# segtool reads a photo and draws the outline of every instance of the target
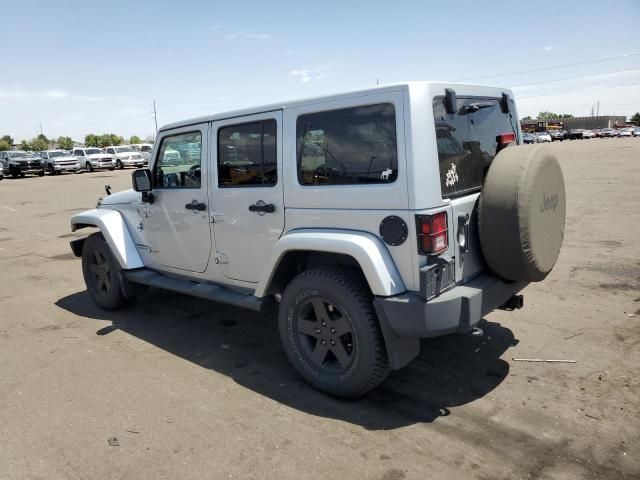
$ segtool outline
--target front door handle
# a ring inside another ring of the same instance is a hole
[[[255,204],[249,206],[249,211],[254,212],[263,213],[273,213],[275,210],[275,206],[272,204],[264,204],[264,202],[260,201]]]
[[[197,200],[193,200],[192,202],[185,205],[185,208],[194,212],[202,211],[206,210],[206,204],[197,202]]]

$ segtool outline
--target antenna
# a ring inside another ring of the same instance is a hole
[[[157,135],[158,128],[157,121],[157,115],[156,102],[154,98],[153,103],[154,116],[155,124],[155,134]]]

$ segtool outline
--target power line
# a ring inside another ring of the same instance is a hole
[[[534,98],[551,96],[562,95],[573,93],[592,91],[597,90],[614,88],[630,86],[640,85],[640,82],[635,82],[637,83],[623,84],[606,86],[593,88],[576,90],[560,92],[549,94],[536,95],[524,96],[518,96],[517,99],[530,98]]]
[[[534,72],[551,70],[561,68],[583,65],[612,60],[622,58],[626,58],[640,55],[640,52],[633,52],[615,56],[607,56],[596,59],[588,60],[581,62],[552,66],[520,71],[495,74],[457,79],[451,81],[455,82],[488,78],[493,78],[497,77],[515,75]]]
[[[562,81],[579,79],[588,78],[606,75],[628,72],[635,71],[640,71],[640,68],[631,68],[633,69],[628,69],[597,74],[576,76],[543,81],[511,85],[509,86],[510,88],[524,86],[537,85],[541,84],[557,82]]]

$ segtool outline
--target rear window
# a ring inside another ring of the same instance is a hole
[[[500,100],[496,98],[458,97],[456,112],[451,114],[446,112],[444,97],[436,97],[433,102],[442,196],[446,198],[468,194],[481,189],[485,173],[496,154],[498,145],[497,136],[506,133],[515,133],[515,123],[511,113],[502,113],[500,105]],[[510,99],[510,112],[516,111]]]

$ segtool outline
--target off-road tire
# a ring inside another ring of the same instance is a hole
[[[124,307],[130,304],[132,299],[124,296],[121,281],[121,269],[117,261],[114,257],[109,246],[101,233],[94,233],[86,239],[83,246],[82,259],[82,266],[83,274],[87,290],[96,304],[101,308],[107,310],[116,310]],[[108,286],[100,279],[100,275],[96,271],[96,267],[104,266],[103,270],[108,277]]]
[[[390,368],[380,326],[372,303],[373,297],[361,273],[352,268],[340,266],[320,266],[301,273],[290,282],[283,293],[279,309],[279,329],[283,347],[291,363],[305,381],[318,390],[334,396],[346,398],[357,397],[364,394],[379,385],[389,374]],[[297,328],[304,308],[308,308],[312,299],[317,301],[321,299],[335,308],[334,312],[339,312],[341,321],[345,317],[353,331],[346,336],[351,340],[351,363],[342,371],[331,370],[314,362],[310,356],[308,342],[313,342],[313,338],[304,336]]]

